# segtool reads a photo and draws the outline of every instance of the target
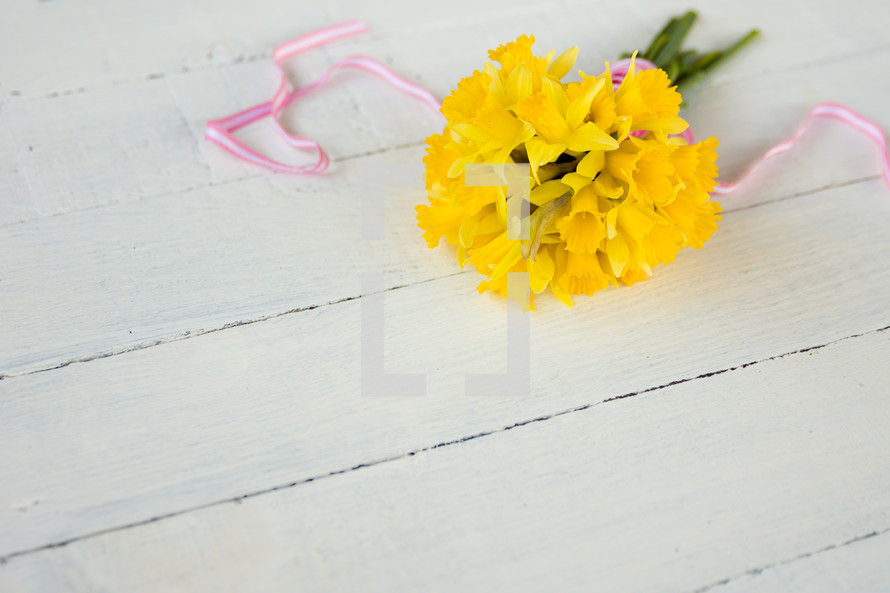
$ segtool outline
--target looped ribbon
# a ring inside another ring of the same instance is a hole
[[[353,20],[321,29],[287,42],[276,48],[273,58],[280,77],[280,84],[272,100],[249,108],[224,118],[207,121],[204,137],[242,159],[273,170],[296,174],[322,173],[329,167],[330,158],[315,140],[294,135],[286,131],[278,119],[281,112],[296,99],[325,84],[336,70],[349,68],[363,70],[377,76],[395,88],[423,102],[438,112],[441,103],[426,89],[403,78],[375,59],[361,55],[347,57],[331,66],[313,83],[292,91],[281,63],[298,54],[330,42],[369,31],[365,25]],[[718,182],[712,193],[722,195],[732,192],[768,160],[791,149],[815,120],[821,118],[837,119],[864,133],[873,140],[881,152],[884,181],[890,186],[890,158],[886,136],[879,125],[844,105],[828,102],[816,104],[791,137],[769,149],[735,182]],[[315,165],[303,166],[287,165],[258,153],[235,138],[231,133],[264,117],[271,117],[277,130],[287,143],[297,149],[314,151],[319,155]],[[613,88],[618,88],[630,70],[631,58],[615,62],[611,67]],[[657,68],[653,63],[637,57],[634,64],[638,70]],[[689,128],[679,135],[691,144],[695,140]]]
[[[294,135],[285,130],[279,120],[280,113],[296,99],[327,83],[334,71],[349,68],[363,70],[377,76],[395,88],[418,99],[437,111],[441,104],[428,90],[403,78],[378,61],[363,55],[349,56],[331,66],[313,83],[291,91],[281,63],[298,54],[333,41],[369,31],[364,24],[353,20],[321,29],[285,43],[277,47],[272,57],[280,77],[279,87],[271,101],[254,106],[224,118],[208,121],[205,130],[205,138],[240,158],[270,169],[295,174],[323,173],[329,166],[330,158],[316,140]],[[232,132],[265,117],[271,117],[278,132],[289,145],[297,149],[315,151],[318,156],[316,164],[308,166],[294,166],[285,164],[265,156],[248,147],[233,136]]]

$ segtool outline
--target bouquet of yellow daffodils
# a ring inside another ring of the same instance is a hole
[[[639,69],[633,56],[619,85],[608,64],[599,76],[579,72],[580,81],[563,82],[576,63],[577,48],[540,57],[532,53],[533,37],[524,35],[489,52],[490,63],[462,80],[440,106],[447,123],[442,133],[427,137],[426,182],[429,203],[417,207],[417,220],[429,248],[437,247],[443,237],[456,248],[459,265],[469,262],[486,278],[478,287],[479,292],[494,291],[506,296],[508,272],[527,272],[533,294],[549,290],[563,303],[572,306],[572,295],[589,295],[620,282],[626,286],[647,279],[655,265],[672,262],[682,247],[700,248],[716,230],[722,208],[708,196],[715,186],[717,140],[712,137],[691,145],[682,134],[689,126],[679,115],[682,98],[669,76],[694,82],[740,47],[740,42],[726,52],[701,56],[678,49],[695,15],[691,13],[670,22],[643,55],[661,68]],[[466,185],[463,168],[472,163],[527,163],[531,175],[526,238],[517,241],[508,237],[507,188]]]

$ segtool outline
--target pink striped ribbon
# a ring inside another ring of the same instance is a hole
[[[377,60],[362,55],[350,56],[334,64],[313,83],[295,90],[290,89],[281,63],[287,59],[308,50],[339,39],[367,32],[366,26],[357,21],[348,21],[299,37],[276,48],[273,58],[280,75],[280,83],[272,101],[260,104],[224,118],[208,121],[204,137],[240,158],[271,169],[294,174],[321,173],[328,168],[331,159],[315,140],[290,134],[283,127],[278,118],[281,112],[297,98],[325,84],[333,73],[339,69],[352,68],[372,73],[399,90],[420,100],[435,110],[439,109],[440,103],[428,90],[399,76]],[[882,129],[876,123],[845,106],[835,103],[825,102],[815,106],[800,126],[789,139],[770,148],[741,178],[734,182],[720,182],[713,190],[713,194],[724,195],[733,191],[766,161],[791,149],[816,118],[831,118],[839,120],[865,133],[875,142],[881,151],[884,181],[890,186],[890,159],[886,137]],[[294,148],[315,151],[318,155],[317,163],[309,166],[293,166],[276,161],[253,150],[234,138],[232,132],[265,117],[271,117],[280,135]],[[611,67],[613,87],[617,88],[629,71],[631,59],[618,60]],[[636,68],[642,70],[657,67],[649,61],[637,57]],[[678,134],[690,143],[695,140],[690,129]]]
[[[774,146],[764,153],[758,161],[753,164],[741,178],[734,182],[721,182],[714,188],[713,193],[719,195],[724,195],[733,191],[765,162],[775,156],[788,151],[800,138],[811,124],[818,118],[830,118],[839,120],[864,133],[876,143],[881,152],[882,160],[883,178],[890,187],[890,157],[886,137],[881,127],[871,120],[859,114],[846,106],[829,102],[823,102],[815,106],[790,138]]]
[[[281,66],[282,62],[302,52],[339,39],[367,32],[366,26],[357,21],[350,21],[321,29],[290,41],[276,48],[273,58],[280,77],[280,84],[272,100],[244,110],[224,118],[207,121],[204,138],[219,145],[237,157],[274,170],[295,174],[320,173],[326,170],[331,162],[328,155],[315,140],[291,134],[285,130],[278,119],[281,112],[297,98],[325,84],[336,70],[347,68],[359,69],[374,74],[396,88],[423,101],[435,110],[439,109],[439,101],[427,90],[402,78],[380,62],[369,57],[360,55],[347,57],[333,65],[312,84],[290,91],[285,73]],[[285,164],[265,156],[248,147],[233,136],[231,132],[270,115],[277,130],[287,143],[297,149],[315,151],[318,156],[316,164],[308,166],[294,166]]]

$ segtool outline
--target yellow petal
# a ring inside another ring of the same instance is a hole
[[[514,69],[505,82],[505,94],[508,104],[513,105],[532,94],[533,87],[532,83],[533,73],[527,65],[523,64]]]
[[[423,162],[426,168],[425,174],[426,188],[431,189],[435,183],[445,183],[449,180],[448,172],[455,160],[461,157],[461,153],[454,149],[453,143],[450,142],[450,131],[446,129],[443,135],[436,134],[429,136],[426,140],[427,147]]]
[[[600,214],[598,197],[592,185],[588,185],[573,195],[571,202],[571,208],[570,213],[575,214],[575,213],[584,212]]]
[[[544,77],[540,79],[540,89],[536,89],[548,97],[556,107],[559,112],[563,114],[566,112],[569,100],[563,84],[549,77]]]
[[[591,183],[591,178],[580,174],[576,172],[565,174],[561,179],[562,183],[572,188],[575,193]]]
[[[566,252],[566,272],[560,277],[560,284],[562,288],[573,294],[583,294],[590,295],[609,286],[610,280],[600,267],[597,255],[580,253]]]
[[[500,263],[496,265],[491,274],[491,279],[494,280],[499,278],[505,274],[518,262],[522,259],[520,250],[521,246],[519,241],[511,241],[512,245]]]
[[[646,119],[634,120],[631,130],[646,130],[652,132],[667,134],[679,134],[686,130],[689,126],[685,120],[678,116],[669,116],[667,117],[658,117]]]
[[[549,75],[557,79],[561,79],[574,67],[578,53],[578,47],[573,47],[568,49],[552,62],[548,68],[547,71]]]
[[[500,232],[504,230],[504,224],[499,217],[494,206],[494,204],[486,209],[486,213],[481,218],[476,231],[476,235],[488,235],[496,232]]]
[[[529,274],[531,288],[533,292],[539,293],[546,289],[552,278],[555,270],[555,263],[551,257],[548,249],[540,249],[535,258],[526,260],[526,264]]]
[[[605,82],[603,79],[588,78],[577,87],[581,90],[581,94],[570,102],[567,109],[567,121],[570,127],[575,128],[579,127],[590,112],[592,102],[594,98],[603,87]]]
[[[616,224],[621,235],[639,244],[656,223],[657,218],[651,210],[634,204],[626,202],[614,209],[617,214]],[[620,276],[620,271],[615,274]]]
[[[611,78],[604,75],[600,77],[604,82],[602,89],[596,94],[591,103],[589,111],[590,115],[589,119],[594,122],[597,126],[604,130],[610,131],[616,119],[615,102],[611,85]]]
[[[490,87],[489,87],[492,98],[500,105],[507,105],[509,104],[506,98],[500,72],[492,63],[488,62],[483,67],[483,72],[489,76],[491,80]]]
[[[550,284],[551,290],[556,298],[565,305],[571,308],[573,307],[573,301],[569,292],[565,290],[560,286],[559,282],[552,280]]]
[[[460,224],[459,237],[460,245],[465,248],[472,246],[474,240],[477,232],[479,219],[478,215],[464,217]]]
[[[605,155],[604,151],[598,150],[592,150],[586,154],[579,163],[576,170],[580,174],[592,178],[596,177],[599,172],[602,171],[605,165]]]
[[[530,199],[531,203],[537,206],[541,206],[569,192],[571,188],[559,180],[551,180],[543,183],[531,190]]]
[[[535,137],[526,141],[525,145],[532,175],[536,182],[540,181],[537,175],[537,171],[540,166],[554,161],[562,154],[566,147],[565,144],[551,144],[539,137]]]
[[[597,194],[609,199],[620,199],[625,192],[625,188],[610,174],[606,172],[602,172],[593,182],[593,186]]]
[[[622,235],[616,235],[606,241],[605,251],[608,257],[613,272],[619,277],[626,266],[630,253],[629,248]]]
[[[618,148],[618,142],[608,134],[591,122],[587,122],[570,134],[567,143],[569,150],[580,151],[603,150],[613,150]]]
[[[613,208],[607,212],[606,219],[607,234],[607,238],[610,239],[614,238],[617,234],[617,224],[618,208]]]
[[[666,222],[661,224],[655,224],[640,244],[639,259],[652,267],[660,263],[669,263],[673,261],[682,247],[683,233],[676,227]]]
[[[490,88],[491,79],[490,75],[483,72],[476,71],[469,77],[463,78],[458,84],[456,89],[443,99],[440,111],[450,123],[458,123],[469,120],[476,116],[482,108],[486,106],[491,93]]]
[[[451,244],[457,243],[458,233],[463,215],[463,208],[445,199],[430,198],[430,205],[420,205],[416,207],[418,226],[425,231],[423,235],[430,248],[435,248],[444,235]]]
[[[620,276],[621,282],[627,286],[631,286],[638,282],[647,280],[648,276],[646,271],[641,265],[629,265]]]
[[[538,93],[520,101],[516,108],[516,115],[533,126],[537,134],[550,144],[563,143],[572,135],[572,131],[567,124],[564,117],[560,112],[550,97],[543,93]]]
[[[605,237],[605,229],[600,214],[581,211],[562,218],[557,222],[557,227],[560,233],[560,237],[565,241],[567,250],[578,253],[595,253]]]
[[[466,249],[462,245],[458,245],[456,251],[458,262],[460,267],[463,268],[467,260],[467,256]]]

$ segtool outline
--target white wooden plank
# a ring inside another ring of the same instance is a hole
[[[95,88],[79,94],[32,100],[19,99],[3,106],[6,134],[0,154],[14,155],[0,171],[0,224],[201,187],[265,172],[238,160],[202,140],[204,122],[267,99],[275,86],[271,61],[260,59],[246,63],[171,73],[161,78]],[[875,17],[855,31],[852,22],[838,16],[837,41],[827,41],[821,29],[765,38],[745,54],[707,89],[695,95],[687,115],[700,135],[716,134],[724,141],[722,166],[735,175],[771,144],[785,137],[817,99],[843,100],[890,128],[881,99],[887,88],[886,78],[870,75],[883,66],[888,48],[874,45],[871,24],[884,22],[879,8]],[[488,7],[464,29],[458,21],[415,29],[409,21],[404,33],[336,44],[293,61],[298,82],[312,79],[337,58],[360,52],[389,61],[402,74],[427,85],[440,96],[446,94],[460,77],[480,65],[487,48],[530,28],[540,32],[540,51],[590,38],[584,21],[543,18],[536,12],[523,9],[499,20],[497,7]],[[321,139],[337,158],[418,142],[438,126],[436,117],[366,75],[346,74],[331,87],[297,105],[288,118],[292,128]],[[876,174],[876,161],[866,142],[856,142],[852,153],[839,158],[835,149],[785,182],[772,178],[757,189],[775,197]],[[619,15],[615,8],[615,29],[585,46],[579,67],[598,72],[603,60],[626,48],[631,30],[656,26],[653,15]],[[246,138],[276,155],[291,160],[301,158],[283,150],[268,126],[259,125],[244,132]],[[724,18],[702,22],[700,42],[711,45],[730,28],[723,19],[755,20],[759,12],[743,19],[727,7]],[[798,42],[815,47],[803,60],[797,49]],[[819,5],[824,18],[835,18],[835,7]],[[826,86],[825,80],[845,80],[843,85]],[[813,62],[823,58],[832,60],[815,68]],[[14,50],[0,55],[30,56]],[[781,28],[789,12],[773,25]],[[287,182],[297,187],[303,180],[291,179]],[[408,19],[423,18],[410,10]],[[136,35],[136,48],[145,35]]]
[[[757,574],[752,574],[732,580],[719,588],[720,593],[739,593],[747,591],[755,591],[759,593],[784,592],[792,590],[819,593],[854,591],[862,593],[880,593],[890,588],[890,540],[890,534],[885,533],[877,535],[868,535],[863,539],[844,545],[815,553],[809,556],[775,566]]]
[[[376,190],[387,208],[388,241],[363,242],[361,227],[361,195],[370,190],[346,170],[337,175],[310,179],[296,193],[284,183],[274,186],[263,178],[37,221],[0,228],[0,242],[5,246],[0,272],[0,351],[3,362],[0,374],[51,367],[64,361],[215,328],[360,295],[360,273],[365,270],[386,270],[390,287],[460,272],[450,253],[430,253],[407,213],[413,213],[414,193],[393,191],[389,197]],[[419,163],[421,149],[404,150],[401,158]],[[400,246],[395,236],[406,238]],[[357,164],[350,171],[362,171]]]
[[[275,44],[325,25],[352,18],[365,20],[379,37],[399,38],[401,47],[422,48],[441,30],[448,29],[451,42],[430,55],[454,54],[465,42],[460,30],[473,30],[473,37],[489,36],[505,23],[521,32],[553,25],[552,41],[584,43],[613,54],[647,42],[669,16],[688,10],[688,2],[677,0],[629,9],[620,5],[592,5],[588,0],[563,3],[557,8],[529,0],[461,1],[441,5],[401,1],[379,6],[347,1],[326,3],[322,6],[274,0],[259,0],[247,6],[238,1],[181,3],[170,0],[143,5],[100,0],[15,4],[10,5],[0,26],[0,69],[4,74],[0,100],[27,98],[118,83],[152,75],[216,67],[269,54]],[[726,0],[710,3],[691,39],[695,43],[724,45],[730,36],[744,28],[763,26],[780,51],[758,54],[763,57],[793,56],[796,62],[824,60],[841,52],[849,54],[886,46],[885,32],[890,13],[885,3],[878,0],[857,3],[854,9],[827,0],[793,3],[748,2],[743,5]],[[481,50],[488,49],[491,38],[482,40]],[[749,64],[758,70],[763,67],[753,61]]]
[[[236,55],[215,26],[212,16],[200,2],[182,2],[163,0],[144,5],[108,0],[73,0],[64,2],[10,2],[4,8],[4,17],[0,25],[0,71],[3,75],[0,99],[18,99],[103,86],[159,72],[168,72],[231,60]]]
[[[335,161],[410,144],[420,146],[428,135],[441,129],[443,121],[440,115],[422,103],[401,93],[367,73],[344,71],[335,74],[325,87],[298,100],[283,114],[282,119],[289,130],[318,140]],[[255,64],[251,63],[215,70],[177,75],[168,79],[171,92],[196,138],[202,138],[206,121],[233,113],[270,99],[277,80],[271,63]],[[239,131],[238,137],[284,163],[315,163],[315,154],[300,154],[287,146],[268,122],[264,120]],[[267,170],[236,159],[215,145],[201,141],[197,152],[210,169],[214,179],[269,174]],[[312,80],[335,60],[326,52],[314,52],[294,61],[294,79],[304,84]],[[287,186],[298,190],[312,183],[312,176],[285,175]],[[380,42],[368,47],[366,53],[382,58]]]
[[[422,201],[422,189],[390,201],[387,220],[392,229],[387,245],[368,251],[361,245],[358,220],[362,178],[375,163],[420,162],[420,147],[378,155],[323,177],[272,176],[233,180],[232,175],[257,175],[255,170],[197,139],[206,114],[201,88],[215,90],[208,97],[232,96],[257,73],[247,66],[228,81],[217,72],[193,74],[171,83],[175,96],[166,95],[166,81],[146,82],[152,93],[133,94],[127,116],[136,122],[140,145],[129,146],[126,117],[112,131],[97,124],[87,128],[77,152],[55,143],[50,128],[26,131],[23,123],[37,117],[39,103],[19,104],[21,118],[0,117],[0,123],[13,128],[16,148],[0,147],[1,153],[17,155],[12,168],[0,169],[4,182],[16,195],[3,203],[9,215],[34,216],[94,206],[117,200],[131,200],[110,208],[0,228],[1,309],[6,313],[0,323],[6,338],[0,345],[0,374],[42,368],[143,343],[357,295],[356,279],[361,268],[400,270],[392,286],[458,271],[446,253],[430,254],[422,244],[413,219],[413,204]],[[880,171],[874,147],[864,136],[835,122],[820,123],[807,136],[809,142],[773,164],[725,203],[728,210],[875,175]],[[750,99],[759,92],[745,86],[735,95],[712,89],[725,102],[702,103],[702,131],[717,131],[724,140],[723,157],[730,171],[741,171],[742,155],[749,159],[790,132],[810,103],[793,89],[839,74],[850,65],[843,62],[819,71],[803,70],[784,76],[790,80],[777,101],[769,104],[770,120],[784,122],[759,136],[754,130],[761,127],[726,117],[726,113],[751,112]],[[351,150],[345,139],[360,137],[359,148],[373,150],[425,135],[422,128],[432,128],[433,116],[404,98],[403,109],[415,109],[420,117],[406,125],[364,129],[356,118],[330,136],[334,154]],[[849,101],[871,116],[890,84],[882,77],[859,77],[866,81],[830,98]],[[149,106],[167,105],[171,116],[164,125],[139,119],[142,96]],[[84,155],[118,146],[113,166],[83,167]],[[56,132],[73,134],[83,122],[67,124],[64,109],[44,118]],[[273,273],[280,261],[312,278],[313,282],[299,282],[294,275]],[[384,91],[362,111],[385,119]],[[71,102],[66,109],[89,110],[85,94],[53,100]],[[191,193],[164,194],[184,184],[221,184]],[[332,90],[340,101],[329,113],[341,113],[350,99],[347,87]],[[125,89],[105,90],[108,110],[115,110]],[[865,72],[883,59],[877,55],[854,67]],[[162,195],[144,205],[131,201],[158,192]],[[762,83],[779,87],[781,81],[769,74]],[[120,246],[140,247],[124,254]],[[310,132],[326,133],[320,124]],[[32,294],[46,295],[36,304]],[[878,121],[889,118],[881,108]],[[377,90],[379,82],[363,80]],[[324,205],[306,210],[305,203]],[[134,299],[133,283],[141,288]],[[57,165],[47,170],[47,159]],[[156,265],[171,260],[177,265]]]
[[[845,105],[872,119],[885,130],[890,129],[890,121],[886,120],[875,102],[890,94],[890,79],[858,70],[855,55],[849,60],[840,60],[815,67],[807,67],[795,74],[775,69],[756,77],[707,83],[687,96],[692,105],[688,116],[698,137],[715,136],[721,140],[719,164],[722,179],[735,180],[772,146],[789,138],[816,104],[822,102],[835,102]],[[881,175],[880,151],[869,137],[835,120],[821,119],[812,125],[792,151],[768,164],[747,182],[743,190],[726,198],[728,204],[748,204],[799,191],[811,191],[816,188],[841,184],[848,180]],[[826,80],[843,80],[848,73],[864,81],[850,84],[825,84]]]
[[[0,190],[3,194],[2,217],[5,224],[115,203],[181,192],[270,172],[242,162],[203,140],[204,122],[269,99],[274,80],[271,64],[252,64],[194,73],[51,99],[13,104],[5,107],[6,148],[1,149],[13,157],[0,172]],[[417,144],[440,126],[437,114],[373,80],[363,76],[347,85],[334,84],[324,93],[307,99],[290,111],[290,118],[301,118],[293,129],[320,137],[335,156],[342,158],[410,143]],[[287,150],[266,121],[250,128],[240,136],[287,162],[310,162],[312,155],[303,156]],[[378,129],[369,126],[362,116],[377,117],[383,112],[392,117],[392,108],[413,116],[410,124]],[[354,94],[363,90],[370,96],[380,94],[379,98],[357,101]],[[301,188],[312,184],[299,180]],[[330,138],[343,140],[331,145]],[[385,100],[389,109],[380,109]]]
[[[4,107],[6,128],[14,148],[14,168],[4,168],[0,184],[4,194],[3,219],[7,223],[134,198],[168,193],[207,183],[207,167],[195,158],[195,140],[177,107],[165,80],[154,80],[138,85],[115,87],[44,101],[24,102]],[[27,191],[11,192],[17,182],[28,187]]]
[[[504,368],[503,303],[473,295],[473,277],[440,278],[456,270],[447,253],[427,253],[413,228],[412,199],[401,194],[389,204],[387,242],[360,242],[355,168],[343,165],[326,179],[246,178],[262,174],[200,141],[202,122],[267,97],[270,47],[311,23],[363,17],[378,33],[317,52],[294,65],[306,77],[344,54],[368,52],[442,94],[493,45],[534,27],[541,50],[580,42],[584,59],[625,50],[629,39],[642,40],[686,4],[595,7],[603,32],[591,31],[589,3],[453,3],[432,8],[406,2],[380,7],[330,3],[322,10],[271,2],[168,5],[138,7],[101,0],[57,3],[39,18],[0,21],[0,225],[0,278],[0,359],[19,372],[98,355],[357,295],[361,270],[384,268],[389,286],[440,277],[439,281],[387,294],[387,369],[431,373],[426,399],[370,400],[359,395],[359,302],[337,305],[47,373],[0,380],[0,448],[15,453],[0,462],[0,474],[17,478],[0,491],[0,555],[318,475],[646,388],[887,326],[887,191],[877,181],[731,215],[707,251],[686,255],[644,286],[599,295],[570,312],[543,301],[533,323],[533,397],[523,401],[462,399],[462,373]],[[785,357],[768,378],[730,372],[675,410],[643,404],[604,427],[621,426],[616,463],[583,472],[588,465],[512,430],[412,483],[403,469],[366,482],[351,474],[327,490],[236,517],[219,508],[67,548],[13,559],[0,569],[0,590],[289,588],[307,574],[307,587],[365,585],[381,574],[408,590],[459,569],[479,582],[440,580],[457,588],[503,588],[502,570],[525,560],[507,579],[562,569],[569,589],[591,560],[640,572],[637,558],[624,553],[643,532],[657,536],[641,549],[659,591],[681,570],[694,589],[784,563],[887,524],[886,391],[886,330],[854,352],[818,357],[815,366]],[[696,96],[688,114],[697,131],[723,140],[721,165],[730,175],[789,132],[814,100],[844,100],[888,127],[881,100],[890,90],[881,76],[890,10],[879,2],[854,7],[822,1],[781,7],[762,2],[710,6],[692,39],[704,47],[720,44],[752,23],[768,35]],[[426,135],[427,115],[373,81],[351,79],[296,107],[291,122],[346,158],[417,141]],[[826,125],[807,145],[732,201],[736,208],[858,179],[878,172],[872,148],[853,132]],[[613,485],[594,516],[578,522],[552,510],[528,518],[520,505],[594,498],[593,484]],[[710,510],[722,518],[723,531],[702,533],[695,513]],[[603,570],[605,588],[631,589],[622,573]],[[692,551],[674,563],[670,545],[688,536]],[[290,550],[296,532],[298,557],[267,551],[276,544]],[[817,425],[815,446],[803,433],[803,418]],[[274,524],[267,537],[249,535],[256,524]],[[389,521],[396,525],[382,541],[370,537]],[[703,467],[718,477],[716,487],[693,472]],[[526,550],[542,541],[552,545],[530,560]],[[638,489],[648,494],[639,510],[628,503]],[[255,128],[245,135],[259,144],[267,129]],[[715,391],[736,407],[712,406]],[[295,557],[313,570],[289,572]],[[854,556],[866,572],[873,554]],[[329,522],[339,503],[350,512]],[[419,149],[396,153],[417,162]],[[679,451],[680,471],[665,456]],[[480,484],[477,496],[453,497]],[[132,120],[139,142],[126,137]],[[56,219],[9,224],[54,214]],[[97,107],[112,123],[88,112]]]
[[[693,591],[795,558],[890,526],[890,412],[885,365],[890,336],[884,331],[562,416],[241,501],[230,502],[9,560],[0,570],[3,591],[241,591],[245,590],[418,591],[564,590],[571,591]],[[875,556],[858,555],[859,566],[874,567]],[[397,407],[406,419],[413,402],[400,399]],[[873,572],[852,582],[874,583]],[[812,572],[802,583],[815,583]],[[253,420],[265,412],[254,408]],[[368,425],[380,420],[366,415]]]
[[[23,210],[21,204],[28,200],[30,190],[27,186],[27,181],[24,175],[19,171],[15,147],[9,129],[5,109],[0,108],[0,185],[4,198],[0,207],[0,225],[6,224],[12,221],[17,221],[23,218],[20,214]]]
[[[296,180],[282,176],[243,181],[203,190],[0,228],[0,241],[6,247],[0,254],[0,309],[6,313],[0,320],[0,373],[11,374],[55,366],[64,362],[133,347],[145,343],[359,295],[360,272],[384,268],[391,273],[387,286],[413,283],[459,271],[447,249],[429,253],[422,242],[412,217],[417,195],[400,192],[387,199],[387,241],[369,246],[361,238],[359,198],[366,168],[354,164],[331,176]],[[887,189],[873,183],[871,198],[859,197],[859,188],[840,194],[855,202],[839,224],[860,225],[856,217],[887,204]],[[394,161],[419,162],[421,149],[409,149],[367,159],[368,164]],[[835,138],[856,142],[856,131],[837,129]],[[878,242],[886,229],[879,221],[871,231]],[[850,258],[846,234],[842,234],[842,259]],[[873,236],[858,231],[860,240],[870,244]],[[731,229],[727,220],[717,237]],[[809,209],[809,202],[801,202],[800,210]]]
[[[504,302],[474,294],[475,277],[462,275],[387,293],[386,304],[386,365],[389,372],[429,372],[428,395],[412,400],[362,397],[360,386],[360,302],[352,301],[53,371],[0,380],[0,449],[18,453],[0,458],[0,475],[16,476],[16,481],[0,483],[0,501],[41,501],[24,513],[10,506],[0,508],[0,555],[270,486],[303,479],[521,421],[888,326],[890,234],[884,233],[890,214],[882,182],[874,181],[733,213],[708,250],[685,254],[650,281],[630,289],[605,291],[569,310],[550,300],[542,300],[532,322],[532,397],[522,401],[463,397],[463,373],[500,372],[506,367]],[[263,292],[284,294],[307,275],[282,277],[277,268],[288,260],[283,254],[277,261],[255,260],[260,279],[233,277],[226,293],[202,292],[187,282],[180,302],[156,305],[140,301],[142,320],[174,308],[215,311],[234,301],[246,308]],[[340,278],[348,292],[360,290],[359,269],[331,268],[349,250],[330,257],[316,278]],[[219,263],[203,275],[227,275],[226,253],[200,260]],[[171,262],[170,253],[139,262]],[[91,315],[116,305],[100,302]],[[847,204],[844,217],[836,213],[840,202]],[[130,257],[130,249],[108,257]],[[129,291],[139,295],[138,282]]]

